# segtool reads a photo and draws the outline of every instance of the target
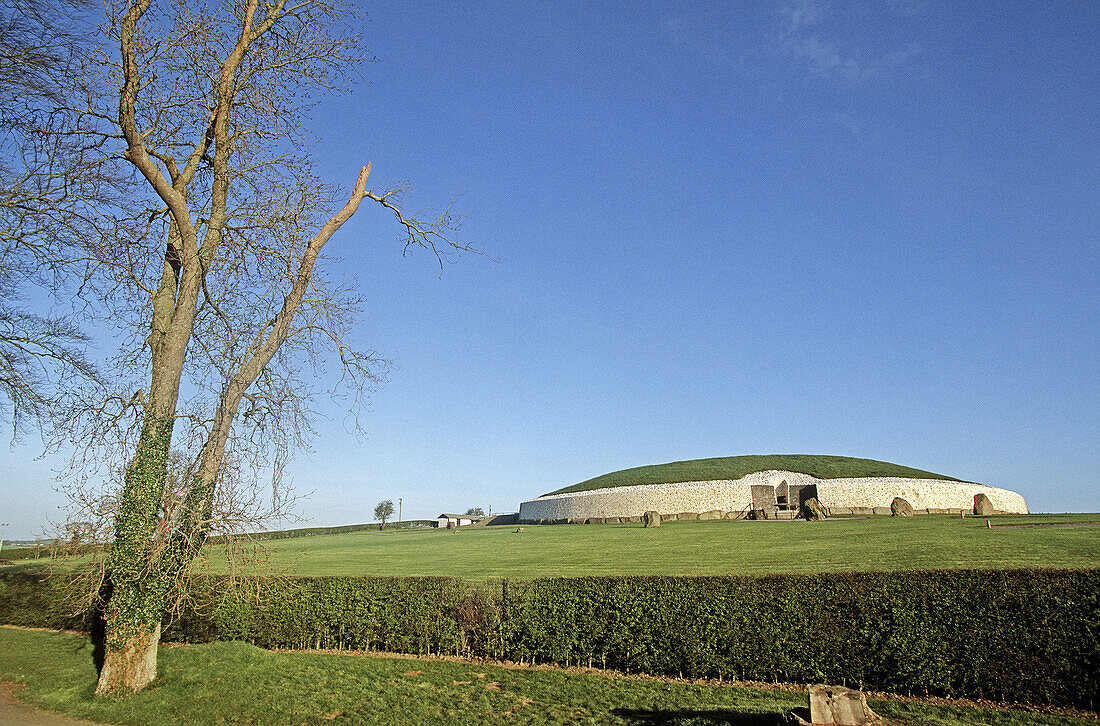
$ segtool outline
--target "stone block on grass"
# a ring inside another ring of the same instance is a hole
[[[992,516],[995,512],[994,506],[988,496],[984,493],[979,493],[974,495],[973,504],[973,513],[978,516]]]
[[[862,691],[837,686],[815,685],[809,687],[810,722],[815,726],[863,726],[882,723],[882,719],[870,709]]]
[[[804,518],[808,521],[822,521],[826,519],[828,515],[827,511],[820,503],[816,497],[811,497],[802,504],[800,512],[800,516]]]
[[[908,517],[913,515],[914,511],[910,503],[906,500],[900,497],[895,497],[890,506],[891,515],[897,517]]]

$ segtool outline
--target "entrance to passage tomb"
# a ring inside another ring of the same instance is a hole
[[[789,484],[786,480],[782,480],[778,485],[765,484],[759,485],[751,485],[752,507],[754,515],[760,518],[790,518],[795,517],[809,499],[818,497],[816,484]]]

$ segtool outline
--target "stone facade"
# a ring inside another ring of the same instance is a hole
[[[833,514],[875,514],[876,509],[887,515],[894,497],[901,497],[911,504],[916,513],[956,513],[972,510],[975,495],[984,492],[999,513],[1028,513],[1025,499],[1016,492],[979,484],[930,479],[879,478],[818,479],[806,474],[778,471],[765,471],[746,475],[743,479],[615,487],[567,494],[548,495],[520,503],[519,520],[525,522],[552,520],[582,521],[593,518],[638,517],[651,509],[663,515],[692,512],[699,513],[715,511],[742,512],[752,508],[752,485],[780,486],[783,481],[790,486],[817,486],[817,500]]]

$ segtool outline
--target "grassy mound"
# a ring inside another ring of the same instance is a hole
[[[558,494],[586,491],[611,487],[698,481],[735,480],[759,471],[778,470],[807,474],[822,479],[869,477],[896,477],[961,481],[943,475],[886,462],[848,457],[820,455],[787,454],[707,458],[631,468],[602,475],[549,493]]]

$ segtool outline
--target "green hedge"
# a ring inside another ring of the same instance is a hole
[[[960,571],[712,578],[589,578],[528,581],[510,599],[505,638],[511,658],[600,665],[631,671],[747,680],[844,683],[884,690],[1094,707],[1100,686],[1100,571]]]
[[[2,573],[0,577],[0,623],[10,625],[68,630],[87,630],[89,620],[83,613],[74,614],[67,608],[61,581],[39,573]]]
[[[747,680],[842,683],[881,690],[1096,708],[1100,686],[1100,570],[963,570],[753,577],[626,577],[511,580],[480,587],[451,578],[322,578],[248,582],[230,593],[211,579],[196,592],[197,605],[165,630],[165,639],[201,642],[216,639],[240,639],[265,647],[330,647],[415,653],[453,653],[519,661],[600,666],[634,672]],[[0,580],[0,622],[68,628],[79,624],[52,605],[51,586],[30,575],[11,575]]]
[[[265,648],[333,648],[411,653],[456,653],[464,651],[463,634],[453,615],[456,604],[462,600],[466,587],[462,581],[449,578],[380,578],[325,577],[266,581],[242,581],[237,589],[226,593],[217,580],[203,582],[193,597],[195,602],[165,629],[165,639],[202,643],[211,640],[243,640]]]

